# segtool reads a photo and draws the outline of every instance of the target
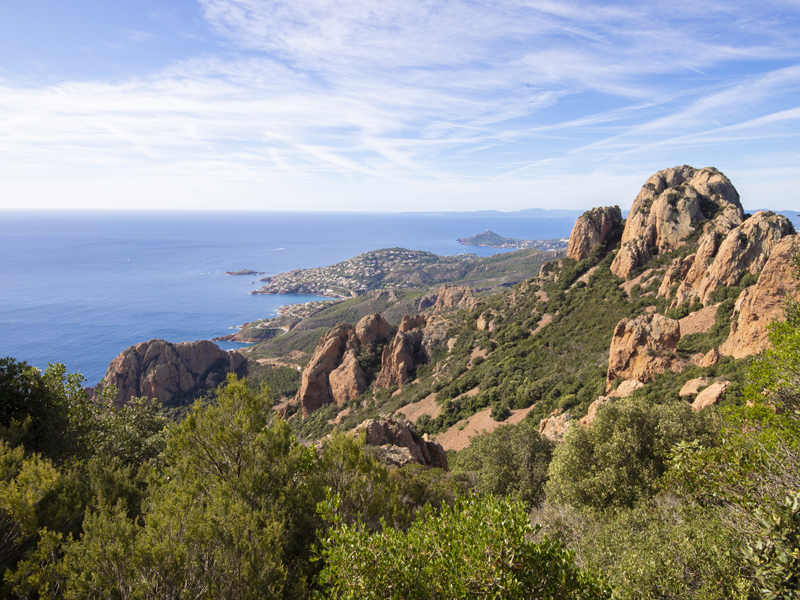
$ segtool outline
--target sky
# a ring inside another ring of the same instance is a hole
[[[643,182],[657,170],[683,164],[718,167],[733,181],[746,208],[799,209],[800,165],[800,0],[758,1],[569,2],[529,0],[136,0],[29,0],[0,3],[0,209],[175,209],[371,211],[516,210],[528,208],[586,209],[615,203],[627,210]]]

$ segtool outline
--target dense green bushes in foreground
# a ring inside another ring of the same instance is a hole
[[[3,598],[40,598],[599,598],[718,599],[794,598],[800,596],[800,403],[797,391],[800,368],[800,309],[789,305],[786,322],[772,328],[773,349],[754,362],[745,394],[755,405],[694,413],[680,400],[637,394],[600,409],[591,428],[572,427],[559,447],[540,438],[531,421],[504,427],[477,439],[454,458],[450,474],[419,467],[388,470],[359,441],[338,432],[315,447],[299,444],[286,423],[272,417],[269,396],[232,377],[218,390],[215,404],[195,406],[182,423],[168,426],[154,402],[138,401],[119,411],[86,400],[77,379],[56,366],[42,374],[10,359],[0,361],[0,566]]]

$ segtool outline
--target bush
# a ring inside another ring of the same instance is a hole
[[[655,495],[658,481],[666,470],[672,447],[678,442],[696,440],[703,445],[711,444],[719,426],[714,414],[708,410],[696,414],[686,402],[678,401],[656,406],[635,398],[625,398],[600,409],[591,427],[572,427],[565,436],[563,444],[556,449],[550,468],[547,492],[550,499],[597,511],[633,507],[638,501]]]
[[[576,566],[573,554],[560,543],[546,538],[537,543],[527,539],[534,532],[522,503],[487,496],[457,499],[453,508],[446,507],[437,512],[428,508],[406,533],[388,527],[379,533],[371,533],[361,524],[350,527],[339,523],[322,542],[322,555],[327,562],[319,581],[333,598],[367,600],[373,599],[494,598],[512,599],[545,598],[601,599],[610,597],[609,591],[598,576]],[[330,496],[318,509],[325,515],[335,514],[338,497]],[[335,525],[335,517],[327,517]]]
[[[472,439],[470,446],[458,453],[458,471],[474,473],[478,491],[495,495],[507,495],[523,502],[530,507],[539,503],[544,498],[544,485],[547,480],[547,470],[552,457],[553,445],[548,439],[540,436],[536,424],[527,420],[515,425],[505,425],[490,433],[483,434]]]

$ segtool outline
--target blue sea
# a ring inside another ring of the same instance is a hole
[[[68,370],[81,372],[91,385],[101,380],[111,360],[129,346],[157,337],[173,342],[208,339],[230,333],[243,322],[273,316],[281,305],[314,300],[308,296],[272,296],[248,294],[261,285],[258,278],[293,269],[326,266],[373,249],[399,247],[450,255],[468,252],[486,257],[499,250],[460,246],[455,240],[491,229],[502,236],[529,239],[567,238],[579,212],[402,213],[182,212],[4,212],[0,213],[0,356],[11,356],[43,369],[51,362],[66,363]],[[228,276],[224,272],[246,269],[265,272],[258,276]]]

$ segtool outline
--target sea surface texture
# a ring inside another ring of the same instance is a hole
[[[155,338],[176,342],[206,339],[231,333],[231,328],[247,321],[273,316],[280,305],[312,300],[316,297],[252,295],[248,292],[262,285],[258,278],[289,270],[329,265],[370,250],[395,246],[447,255],[469,252],[486,257],[500,250],[461,246],[455,241],[489,229],[506,237],[529,239],[567,238],[579,212],[552,212],[549,217],[536,212],[420,213],[390,214],[369,213],[211,212],[64,212],[0,212],[0,356],[12,356],[43,369],[51,362],[65,362],[69,371],[80,371],[91,385],[101,380],[110,361],[126,347]],[[258,276],[228,276],[224,272],[250,269],[266,273]]]

